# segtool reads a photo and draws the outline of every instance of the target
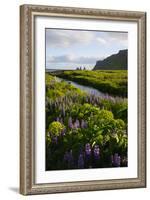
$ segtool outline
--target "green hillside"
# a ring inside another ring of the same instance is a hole
[[[127,59],[128,51],[127,49],[125,50],[121,50],[116,54],[114,54],[108,57],[103,60],[101,60],[97,61],[95,67],[94,66],[93,70],[127,70],[128,66],[127,68]]]

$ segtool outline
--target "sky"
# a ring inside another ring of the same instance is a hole
[[[73,30],[61,29],[46,29],[46,69],[75,69],[78,67],[84,67],[89,70],[93,68],[98,60],[102,60],[107,57],[113,54],[118,53],[119,50],[126,49],[128,48],[128,34],[125,32],[119,32],[97,31]]]

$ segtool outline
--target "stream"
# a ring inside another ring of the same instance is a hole
[[[57,77],[54,79],[57,79],[55,80],[59,82],[64,81],[70,84],[71,84],[77,88],[79,88],[81,90],[86,92],[91,95],[94,95],[103,97],[107,95],[106,93],[101,92],[98,90],[92,87],[82,85],[78,83],[68,80],[61,78]]]

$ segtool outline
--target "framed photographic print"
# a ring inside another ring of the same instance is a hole
[[[146,12],[105,10],[65,7],[42,6],[32,5],[21,5],[20,10],[20,119],[20,192],[25,195],[34,194],[100,190],[112,189],[146,187]]]

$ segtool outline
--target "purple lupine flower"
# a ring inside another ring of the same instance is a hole
[[[80,128],[80,123],[78,119],[76,121],[77,128]]]
[[[76,120],[74,124],[73,125],[74,130],[75,129],[80,128],[80,124],[79,120]]]
[[[63,119],[61,117],[59,121],[62,125],[63,123]]]
[[[82,169],[83,167],[84,169],[84,162],[83,155],[84,154],[80,153],[78,159],[78,168]]]
[[[56,120],[58,123],[60,121],[59,117],[57,117]]]
[[[88,95],[85,100],[85,102],[88,102]]]
[[[66,133],[66,128],[65,128],[61,131],[61,135],[64,136]]]
[[[81,128],[84,128],[84,120],[82,118],[81,123]]]
[[[92,103],[92,96],[90,96],[90,103]]]
[[[76,123],[76,121],[73,125],[73,129],[77,129],[78,127]]]
[[[91,155],[91,148],[89,143],[88,142],[85,146],[85,153],[87,157],[90,157]]]
[[[89,143],[88,142],[85,146],[85,168],[91,168],[91,163],[92,165],[91,161],[92,163],[92,153],[91,148]]]
[[[73,158],[72,151],[71,149],[69,152],[69,161],[72,161]]]
[[[114,156],[111,157],[113,166],[118,167],[120,167],[121,161],[121,159],[119,155],[117,154],[119,153],[115,153]]]
[[[81,128],[87,128],[87,122],[82,119],[81,122]]]
[[[64,161],[66,161],[66,163],[69,159],[69,152],[67,150],[64,155]]]
[[[88,126],[88,124],[86,120],[84,123],[84,128],[87,128]]]
[[[95,103],[98,104],[99,100],[99,96],[96,96],[95,99]]]
[[[123,166],[127,166],[128,161],[126,156],[125,155],[122,159],[122,161],[121,161]]]
[[[64,155],[64,161],[67,162],[68,168],[72,166],[73,166],[73,159],[72,150],[68,151],[70,152],[67,151]]]
[[[112,104],[113,103],[115,103],[115,98],[111,97]]]
[[[96,160],[100,159],[100,150],[98,145],[95,145],[94,148],[94,157]]]
[[[69,117],[68,122],[68,127],[72,129],[73,128],[72,117]]]
[[[56,144],[58,143],[58,137],[57,136],[53,136],[52,138],[52,142]]]

